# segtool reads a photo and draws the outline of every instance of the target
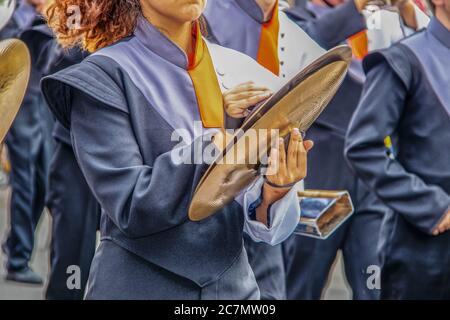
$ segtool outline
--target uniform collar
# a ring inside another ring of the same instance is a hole
[[[436,38],[445,46],[450,49],[450,30],[447,29],[439,20],[434,17],[433,17],[429,25],[428,29],[431,34]]]
[[[237,4],[243,10],[251,17],[259,23],[264,23],[264,16],[262,11],[258,4],[253,0],[234,0]]]
[[[144,46],[166,60],[184,69],[195,67],[199,62],[203,55],[203,47],[204,45],[198,25],[195,28],[197,37],[194,64],[194,66],[189,66],[189,59],[183,50],[162,33],[146,19],[141,16],[138,20],[134,35]]]
[[[316,17],[320,17],[329,12],[334,9],[329,7],[317,4],[310,1],[309,0],[306,4],[307,9],[313,13]]]

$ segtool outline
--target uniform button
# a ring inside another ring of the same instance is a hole
[[[284,61],[280,61],[280,65],[283,66],[284,65]]]
[[[284,78],[287,76],[284,74],[281,76]]]
[[[222,70],[217,68],[216,71],[219,76],[224,76],[225,74]]]
[[[281,33],[281,38],[284,38],[285,34],[283,33]]]
[[[285,50],[285,48],[283,47],[281,47],[281,51],[284,52]]]
[[[226,90],[230,90],[233,86],[233,84],[228,80],[230,79],[224,78],[223,78],[221,82],[222,87]]]

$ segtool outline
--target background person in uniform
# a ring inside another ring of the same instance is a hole
[[[38,66],[43,37],[29,38],[24,36],[22,40],[28,45],[32,59],[32,69],[30,79],[25,97],[17,116],[6,138],[11,166],[10,182],[12,190],[10,202],[10,229],[2,248],[7,257],[7,280],[38,284],[42,283],[42,279],[28,265],[32,254],[34,243],[34,233],[38,222],[44,208],[48,167],[49,162],[52,152],[52,144],[51,133],[53,121],[40,92],[39,83],[41,76]],[[38,10],[42,10],[45,2],[37,0],[22,0],[19,5],[9,25],[2,32],[1,37],[21,37],[23,31],[32,26],[44,23],[38,14]]]
[[[379,288],[367,287],[367,280],[373,274],[369,272],[371,267],[380,265],[377,250],[378,236],[384,213],[389,210],[358,178],[348,166],[344,157],[344,145],[345,135],[351,118],[359,102],[365,78],[362,68],[361,60],[369,51],[387,46],[405,34],[399,22],[400,18],[397,14],[387,15],[391,20],[384,19],[384,11],[382,22],[376,30],[367,30],[366,16],[360,13],[369,2],[363,1],[355,6],[355,2],[338,0],[315,0],[307,2],[306,7],[293,8],[285,12],[326,50],[345,42],[353,48],[354,57],[350,70],[343,84],[325,111],[307,132],[307,136],[315,141],[315,148],[312,153],[308,176],[305,180],[305,188],[314,189],[349,190],[355,207],[355,214],[328,239],[322,240],[298,236],[293,236],[283,244],[286,270],[286,283],[288,299],[320,299],[328,279],[330,271],[339,249],[342,250],[346,277],[352,290],[353,299],[379,299]],[[399,12],[409,33],[425,25],[430,20],[409,1],[397,2]],[[392,19],[395,23],[389,23]]]
[[[46,204],[52,217],[51,257],[50,275],[45,294],[47,299],[81,300],[83,298],[91,264],[96,249],[96,235],[99,227],[100,211],[98,203],[90,190],[76,161],[72,148],[69,131],[55,119],[53,134],[55,149],[50,165],[48,183],[48,190]],[[31,37],[41,34],[47,35],[47,41],[40,55],[40,60],[44,61],[41,71],[43,75],[53,74],[63,69],[80,62],[87,56],[87,52],[75,48],[67,50],[62,49],[55,39],[53,33],[47,25],[42,25],[27,32],[27,36]],[[74,266],[80,277],[80,288],[69,288],[67,284],[68,278],[71,274],[69,269]]]
[[[450,0],[432,0],[436,15],[430,23],[429,27],[389,48],[369,55],[363,62],[367,76],[362,99],[351,121],[346,140],[346,155],[350,164],[357,174],[392,211],[385,215],[380,233],[379,250],[381,265],[381,299],[450,299],[450,201],[450,159],[447,152],[450,148]],[[387,156],[383,141],[387,135],[393,137],[395,156]]]

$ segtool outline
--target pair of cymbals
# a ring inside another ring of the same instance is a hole
[[[25,94],[29,80],[31,65],[30,55],[27,47],[22,41],[15,39],[0,41],[0,143],[2,142],[12,123],[19,109]]]
[[[272,144],[270,130],[278,130],[279,137],[283,138],[289,135],[293,128],[298,128],[304,132],[310,127],[323,111],[336,93],[345,77],[351,62],[352,56],[351,49],[347,46],[339,46],[329,51],[302,70],[291,80],[262,105],[256,107],[246,119],[241,127],[234,136],[232,140],[217,157],[214,162],[208,169],[198,184],[189,208],[189,217],[193,222],[205,219],[218,211],[229,203],[258,177],[261,160],[266,156]],[[257,134],[263,130],[268,134]],[[253,140],[256,131],[258,138]]]

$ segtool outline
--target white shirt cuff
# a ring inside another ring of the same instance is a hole
[[[276,245],[287,239],[294,231],[299,221],[300,215],[300,202],[297,193],[303,189],[303,181],[298,182],[283,198],[271,205],[269,214],[271,223],[269,228],[262,223],[251,219],[249,216],[249,207],[260,198],[264,181],[263,177],[260,177],[235,199],[243,206],[245,219],[244,230],[255,242],[264,242],[271,245]]]

